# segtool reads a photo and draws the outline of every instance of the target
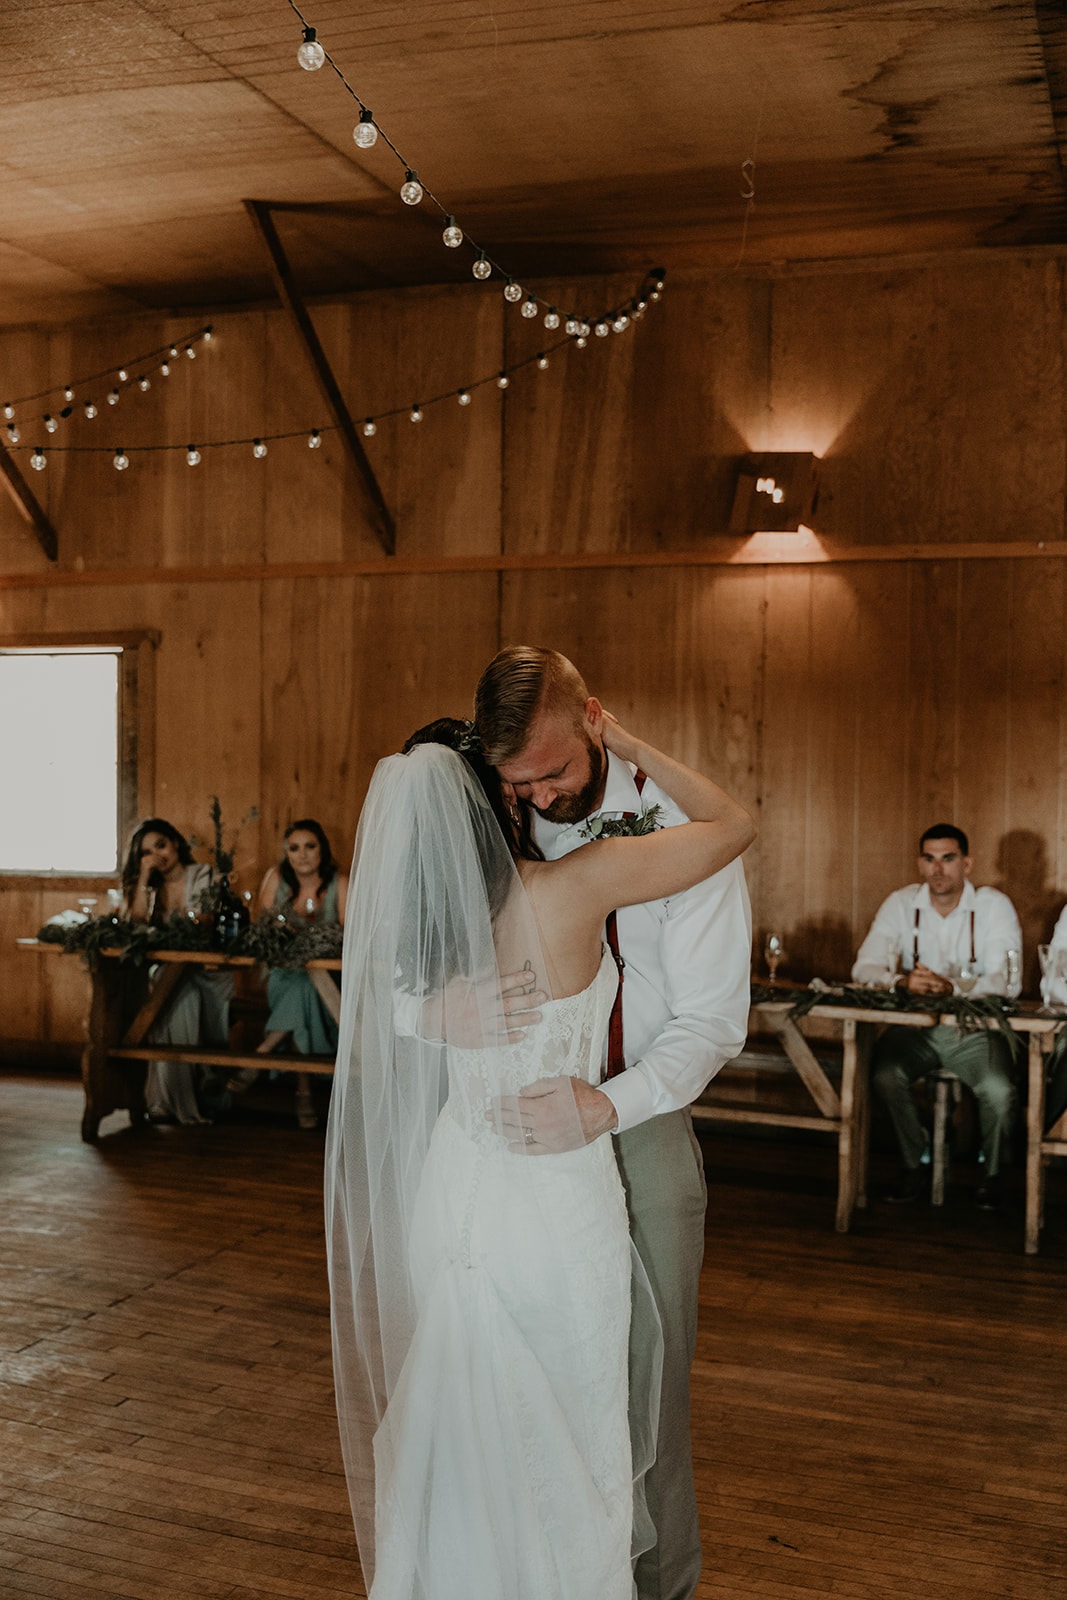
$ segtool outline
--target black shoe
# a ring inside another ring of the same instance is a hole
[[[926,1175],[922,1167],[912,1168],[904,1168],[896,1183],[889,1189],[884,1192],[883,1197],[888,1203],[899,1204],[912,1203],[921,1197],[926,1185]]]
[[[1002,1194],[999,1176],[993,1175],[986,1179],[978,1188],[976,1194],[976,1203],[979,1208],[988,1211],[994,1211],[1000,1208],[1002,1201]]]

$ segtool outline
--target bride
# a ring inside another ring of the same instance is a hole
[[[656,1432],[658,1354],[647,1351],[647,1374],[628,1384],[627,1345],[632,1302],[651,1293],[629,1238],[626,1209],[610,1138],[582,1146],[572,1126],[542,1146],[521,1119],[522,1096],[541,1079],[567,1077],[597,1083],[618,974],[601,936],[609,910],[675,894],[726,866],[755,836],[750,816],[709,780],[665,756],[606,717],[604,744],[638,766],[694,820],[638,837],[607,838],[551,864],[539,859],[521,812],[508,805],[496,772],[483,761],[471,724],[444,719],[412,737],[404,753],[378,763],[360,821],[346,923],[340,1040],[327,1140],[326,1207],[338,1411],[348,1484],[364,1573],[372,1600],[632,1600],[632,1560],[655,1541],[640,1492]]]

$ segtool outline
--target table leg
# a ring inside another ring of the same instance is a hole
[[[857,1023],[852,1019],[846,1019],[843,1023],[844,1050],[840,1099],[840,1124],[838,1140],[838,1193],[835,1220],[836,1232],[847,1232],[858,1192],[860,1174],[857,1166],[858,1128],[856,1087],[857,1077]]]
[[[117,959],[101,957],[90,970],[91,994],[88,1034],[82,1056],[82,1077],[86,1100],[80,1133],[85,1142],[96,1143],[101,1119],[116,1109],[128,1109],[134,1122],[140,1120],[144,1113],[143,1074],[109,1060],[109,1050],[120,1043],[128,1015],[146,981],[146,974],[121,965]]]
[[[1031,1033],[1028,1039],[1028,1081],[1025,1221],[1024,1250],[1026,1254],[1036,1254],[1038,1250],[1043,1204],[1043,1183],[1044,1173],[1041,1148],[1044,1116],[1044,1059],[1041,1047],[1041,1034]]]

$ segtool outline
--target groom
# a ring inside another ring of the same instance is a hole
[[[561,1148],[556,1132],[577,1106],[586,1142],[611,1132],[629,1208],[632,1236],[649,1277],[663,1323],[664,1359],[657,1460],[645,1483],[658,1543],[636,1563],[639,1600],[691,1600],[700,1574],[701,1556],[689,1427],[689,1374],[694,1354],[706,1197],[702,1164],[688,1108],[714,1074],[743,1048],[748,1017],[751,922],[743,869],[737,860],[710,879],[665,901],[622,908],[616,915],[623,980],[619,1069],[599,1088],[568,1078],[567,1089],[522,1099],[522,1119],[540,1144]],[[650,781],[640,789],[630,766],[605,750],[601,736],[604,713],[570,661],[555,651],[518,645],[501,651],[483,674],[476,691],[475,720],[485,754],[520,801],[533,808],[535,840],[551,861],[587,843],[589,817],[617,818],[659,806],[662,826],[687,819]],[[641,1328],[631,1328],[631,1368],[640,1367]]]

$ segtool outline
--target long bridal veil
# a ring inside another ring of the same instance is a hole
[[[449,1094],[449,1065],[462,1061],[469,1148],[481,1143],[508,1174],[531,1175],[509,1244],[526,1274],[523,1250],[560,1234],[542,1229],[531,1207],[548,1208],[554,1167],[586,1154],[534,1155],[511,1143],[485,1117],[497,1095],[554,1073],[548,1026],[502,1017],[501,994],[510,975],[529,972],[529,985],[547,993],[546,969],[533,913],[498,823],[469,764],[452,749],[431,743],[378,763],[360,820],[346,917],[339,1044],[327,1138],[325,1196],[337,1408],[352,1511],[368,1589],[375,1573],[375,1471],[383,1475],[383,1450],[394,1445],[381,1422],[404,1379],[426,1293],[418,1242],[427,1236],[424,1176],[434,1130]],[[532,1262],[530,1282],[552,1286],[542,1317],[575,1341],[590,1319],[580,1288],[559,1291],[556,1279]],[[637,1413],[634,1474],[638,1482],[651,1459],[659,1387],[654,1350],[646,1374],[630,1396]],[[491,1468],[479,1487],[476,1447],[468,1451],[471,1500],[492,1495],[497,1512],[510,1511],[507,1482],[494,1482]],[[485,1385],[470,1402],[479,1409],[479,1438],[487,1432]],[[652,1542],[642,1514],[635,1511],[636,1549]],[[638,1265],[632,1292],[648,1297],[647,1281]],[[493,1357],[483,1321],[472,1336]],[[501,1318],[502,1339],[511,1338],[509,1318]]]

